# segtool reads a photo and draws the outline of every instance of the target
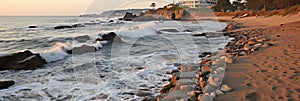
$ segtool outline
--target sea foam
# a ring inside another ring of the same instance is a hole
[[[71,46],[65,43],[62,43],[58,42],[56,43],[48,50],[46,50],[40,53],[41,57],[47,61],[45,62],[52,62],[64,59],[64,58],[69,54],[65,52],[68,50],[71,50]]]

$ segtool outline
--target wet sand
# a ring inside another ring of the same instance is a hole
[[[276,101],[280,100],[289,101],[300,101],[300,84],[299,80],[300,74],[300,14],[289,16],[285,17],[275,16],[267,18],[261,18],[251,17],[240,19],[230,19],[230,17],[218,17],[219,19],[224,20],[231,20],[241,24],[246,27],[238,30],[245,30],[258,28],[262,28],[265,30],[261,33],[270,37],[271,41],[270,42],[275,45],[267,48],[261,49],[249,55],[245,56],[238,57],[237,61],[233,64],[227,65],[224,80],[222,82],[229,85],[235,90],[224,95],[219,96],[214,99],[217,101],[246,101],[244,100],[253,101]]]

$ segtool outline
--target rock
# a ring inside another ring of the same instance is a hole
[[[143,15],[145,16],[140,16],[133,19],[133,21],[152,21],[157,20],[155,21],[160,20],[160,23],[163,23],[163,20],[167,20],[167,18],[163,16],[159,15]]]
[[[181,87],[180,85],[180,90],[183,91],[190,91],[194,90],[195,86],[193,85],[182,85]]]
[[[86,27],[82,24],[75,24],[70,27],[72,27],[76,28],[77,27]]]
[[[8,80],[10,81],[0,81],[0,91],[2,89],[6,89],[11,86],[15,84],[16,83],[12,80]]]
[[[201,71],[201,73],[209,72],[213,72],[212,71],[211,67],[207,66],[202,66]]]
[[[94,48],[96,47],[84,45],[80,47],[75,47],[71,50],[67,51],[67,53],[72,54],[81,54],[90,52],[94,52],[98,49]]]
[[[90,38],[88,35],[83,35],[85,36],[78,36],[73,39],[77,41],[79,41],[77,42],[83,43],[91,39]]]
[[[191,98],[195,96],[195,92],[193,91],[189,91],[191,92],[187,92],[187,95]]]
[[[135,94],[138,96],[143,97],[148,96],[152,96],[154,94],[152,92],[140,90]]]
[[[234,23],[231,23],[227,25],[223,31],[226,31],[238,29],[243,28],[239,25]]]
[[[199,101],[212,101],[214,99],[215,95],[211,94],[204,94]]]
[[[114,20],[110,20],[109,23],[115,22],[114,21]]]
[[[159,32],[180,32],[176,29],[160,29]]]
[[[219,95],[224,95],[224,92],[218,89],[217,91],[216,89],[216,94]]]
[[[202,61],[201,59],[200,65],[206,65],[204,64],[209,65],[213,62],[211,60],[207,59],[203,59]]]
[[[271,38],[267,36],[264,36],[260,37],[256,40],[259,42],[270,41],[271,39]]]
[[[266,48],[272,45],[273,44],[267,43],[265,44],[264,44],[260,47],[265,48]]]
[[[215,86],[214,86],[207,84],[209,85],[207,85],[203,88],[203,92],[206,93],[211,93],[217,90],[219,88]]]
[[[37,28],[37,26],[35,25],[31,25],[27,28]]]
[[[243,50],[247,51],[251,49],[252,47],[246,44],[246,46],[245,44]]]
[[[135,18],[138,17],[132,13],[126,12],[126,13],[123,18],[119,19],[120,20],[131,21]]]
[[[220,88],[221,91],[225,92],[229,92],[233,90],[232,88],[231,88],[227,85],[226,84],[222,84],[222,86]]]
[[[206,84],[203,79],[204,78],[200,78],[199,80],[200,88],[204,88],[206,85]]]
[[[212,55],[212,53],[210,52],[203,52],[200,54],[207,56],[208,55]]]
[[[163,16],[167,19],[174,20],[183,20],[190,17],[190,16],[189,12],[184,9],[183,8],[176,5],[175,6],[169,7],[160,8],[155,10],[150,10],[144,13],[142,16],[150,16],[148,15],[157,16]]]
[[[202,95],[199,95],[197,99],[199,100],[197,101],[201,101],[202,97]]]
[[[223,32],[206,32],[206,37],[208,38],[219,37],[224,35]]]
[[[140,101],[156,101],[156,97],[152,96],[148,96],[143,99]]]
[[[72,28],[72,26],[66,25],[60,25],[53,28],[56,29],[61,29]]]
[[[98,99],[107,99],[108,97],[108,95],[101,93],[100,95],[99,93]]]
[[[209,84],[216,87],[220,86],[222,78],[220,76],[214,75],[215,76],[211,75],[210,75],[208,79],[208,84]]]
[[[194,32],[191,30],[187,29],[182,32]]]
[[[175,87],[175,83],[174,85],[171,81],[169,84],[163,86],[159,92],[162,93],[166,93],[170,91],[171,89]]]
[[[1,57],[0,58],[0,66],[1,64],[0,70],[32,70],[38,68],[36,67],[41,67],[47,62],[38,54],[34,54],[28,50],[27,50],[23,52],[20,52],[5,56]]]
[[[228,57],[225,59],[226,63],[232,64],[234,61],[234,59],[230,57]]]
[[[122,42],[121,38],[117,36],[117,34],[113,32],[112,32],[105,34],[101,36],[101,39],[95,41],[102,41],[115,42]]]
[[[252,46],[253,45],[257,44],[256,40],[249,40],[248,43],[248,45]]]
[[[193,35],[191,36],[206,36],[206,33],[197,33]]]

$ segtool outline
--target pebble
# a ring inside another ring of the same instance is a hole
[[[218,91],[217,89],[215,93],[218,95],[224,95],[224,92],[218,89]]]
[[[228,92],[232,91],[233,89],[228,86],[229,85],[223,84],[220,89],[221,91]]]
[[[234,59],[230,57],[227,57],[225,61],[230,64],[232,64],[234,61]]]

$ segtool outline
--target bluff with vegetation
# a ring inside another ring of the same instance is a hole
[[[140,15],[145,16],[162,16],[166,18],[166,19],[177,20],[182,20],[186,19],[190,17],[190,14],[184,9],[183,8],[176,5],[169,5],[167,6],[163,7],[165,8],[159,8],[155,10],[150,10]]]
[[[232,4],[228,1],[230,0],[218,0],[217,5],[213,7],[214,11],[220,12],[223,11],[230,11],[243,10],[260,11],[268,11],[273,10],[286,9],[300,4],[300,0],[246,0],[246,2],[243,2],[243,0],[235,0]]]

